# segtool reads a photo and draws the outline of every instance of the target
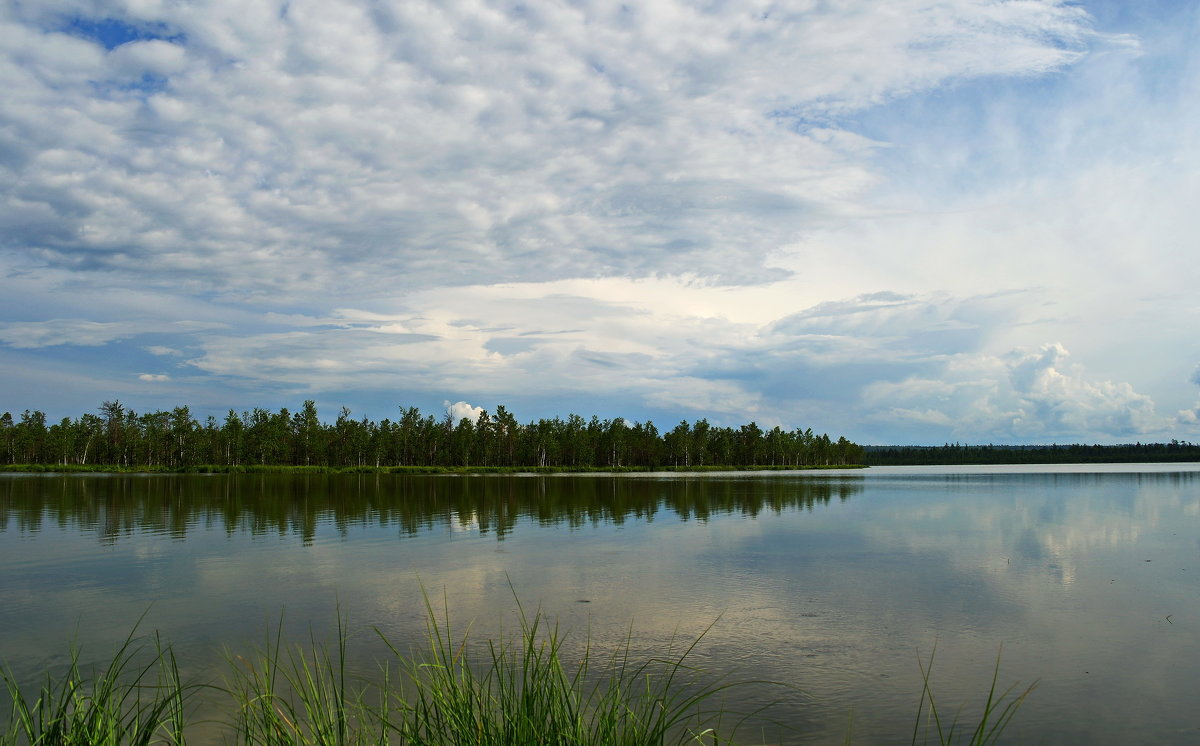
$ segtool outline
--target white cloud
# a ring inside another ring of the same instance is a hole
[[[147,40],[130,42],[119,46],[108,54],[107,60],[113,72],[122,77],[139,78],[144,75],[164,77],[183,72],[186,67],[186,52],[182,46],[162,40]]]
[[[448,400],[443,402],[453,422],[457,425],[461,420],[466,419],[476,422],[485,409],[481,407],[473,406],[463,401],[451,403]]]
[[[516,6],[291,2],[282,6],[211,3],[127,6],[118,18],[139,28],[163,28],[187,41],[142,38],[107,52],[110,68],[129,78],[148,74],[164,82],[130,90],[81,75],[71,53],[36,58],[47,74],[20,82],[9,118],[18,131],[38,132],[19,143],[29,161],[6,196],[6,212],[28,216],[8,245],[57,266],[137,273],[140,279],[242,296],[292,298],[332,290],[376,293],[429,282],[692,272],[731,283],[770,277],[764,257],[878,181],[863,160],[872,143],[831,123],[830,111],[850,111],[950,81],[990,74],[1037,73],[1076,61],[1094,35],[1081,10],[1056,3],[907,0],[900,9],[862,1],[819,9],[807,3],[701,8],[679,2],[620,8],[535,2]],[[90,6],[8,9],[8,22],[40,43],[74,44],[95,57],[98,45],[19,25],[53,27],[66,11],[88,15]],[[31,54],[10,48],[3,62],[12,73],[33,70]]]

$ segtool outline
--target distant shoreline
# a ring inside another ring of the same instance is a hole
[[[1200,462],[1200,444],[1177,441],[1166,443],[1140,443],[1108,445],[1066,444],[1032,445],[981,445],[947,444],[940,446],[863,446],[863,460],[869,466],[1001,465],[1056,464]]]
[[[612,467],[530,466],[483,466],[461,467],[421,466],[363,466],[341,467],[281,465],[200,465],[181,467],[59,464],[8,464],[0,466],[1,473],[87,473],[110,474],[386,474],[439,475],[506,474],[593,474],[618,473],[695,473],[763,471],[803,471],[841,469],[865,469],[868,465],[811,465],[807,466],[779,465],[736,466],[729,465],[699,466],[668,466],[650,467],[634,466]]]

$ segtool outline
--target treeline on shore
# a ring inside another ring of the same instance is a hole
[[[139,414],[116,401],[104,402],[98,411],[48,425],[44,412],[25,410],[17,419],[7,412],[0,416],[0,464],[57,465],[65,467],[166,470],[241,470],[256,467],[305,467],[315,469],[518,469],[559,470],[740,467],[767,468],[830,467],[863,463],[863,448],[841,436],[836,440],[808,429],[763,429],[754,422],[735,428],[711,425],[705,418],[690,424],[686,420],[663,433],[650,421],[629,423],[623,418],[602,419],[574,414],[522,424],[502,405],[473,419],[426,415],[414,407],[401,407],[397,420],[356,419],[343,407],[333,424],[322,421],[311,399],[294,413],[285,408],[275,412],[259,408],[240,413],[230,409],[223,421],[211,416],[201,423],[186,406]]]
[[[1151,463],[1200,461],[1200,444],[1173,440],[1168,443],[1140,443],[1112,445],[1062,444],[1015,446],[1017,445],[969,445],[956,443],[939,446],[864,446],[863,451],[863,464],[868,465],[958,465],[1012,464],[1119,463]]]

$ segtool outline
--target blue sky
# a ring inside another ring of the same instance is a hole
[[[43,410],[52,418],[79,415],[114,397],[138,411],[188,404],[201,415],[314,401],[330,419],[342,405],[377,420],[413,404],[428,412],[505,404],[523,420],[579,412],[672,424],[680,419],[809,427],[869,443],[1129,441],[1200,438],[1198,198],[1200,194],[1198,12],[1195,3],[944,0],[713,3],[277,1],[0,0],[0,314],[0,411]]]

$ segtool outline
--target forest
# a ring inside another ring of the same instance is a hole
[[[1168,443],[1139,443],[1110,445],[1088,444],[1009,445],[987,445],[945,444],[941,446],[864,446],[863,463],[869,465],[954,465],[1021,464],[1108,463],[1148,463],[1200,461],[1200,445],[1173,440]]]
[[[44,412],[25,410],[17,419],[7,412],[0,416],[0,464],[41,464],[184,469],[199,466],[413,467],[534,467],[593,468],[816,467],[862,464],[863,448],[841,436],[836,440],[808,429],[763,429],[754,422],[734,428],[711,425],[705,418],[692,423],[684,421],[663,433],[652,423],[572,415],[521,423],[502,405],[473,419],[426,415],[414,407],[400,407],[397,420],[356,419],[343,407],[333,423],[323,422],[310,399],[297,411],[256,409],[239,413],[231,409],[222,421],[210,415],[201,423],[186,406],[139,414],[116,401],[106,401],[96,411],[48,425]]]

